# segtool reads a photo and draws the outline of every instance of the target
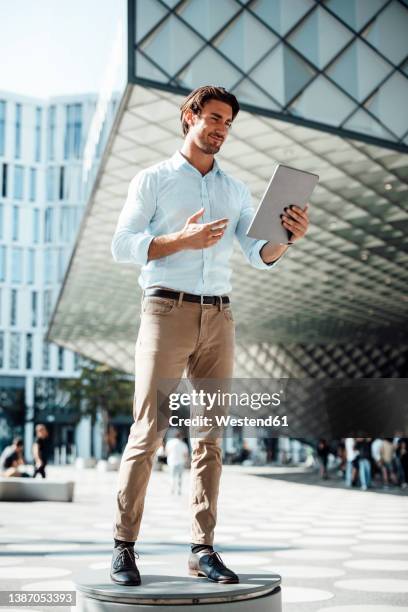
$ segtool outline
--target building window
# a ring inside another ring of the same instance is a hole
[[[32,367],[33,346],[33,336],[31,333],[27,333],[29,334],[26,334],[26,369],[31,369]]]
[[[29,193],[29,197],[30,201],[35,201],[36,197],[36,181],[37,173],[35,168],[30,168],[30,172]]]
[[[74,352],[74,370],[76,371],[80,369],[81,363],[81,355],[76,352]]]
[[[19,200],[23,200],[24,174],[24,170],[23,166],[16,165],[14,169],[14,191],[13,195],[15,199]]]
[[[8,166],[5,162],[3,165],[2,163],[2,180],[1,191],[2,197],[7,197],[7,182]]]
[[[11,248],[11,281],[15,283],[22,283],[22,248]]]
[[[27,256],[28,257],[27,262],[27,283],[32,285],[35,281],[35,265],[36,253],[34,249],[28,249]]]
[[[4,333],[2,330],[0,333],[0,368],[3,368],[4,366]]]
[[[6,279],[6,247],[1,245],[0,250],[0,281],[5,281]]]
[[[40,107],[36,107],[35,120],[35,161],[39,162],[41,159],[41,134],[42,114],[42,110]]]
[[[21,104],[16,104],[15,127],[15,158],[18,159],[21,157],[21,127],[22,113],[22,109]]]
[[[0,100],[0,156],[3,156],[5,151],[5,122],[6,106],[6,102],[2,100]]]
[[[17,325],[18,300],[18,293],[16,289],[12,289],[11,292],[10,313],[10,325],[13,326]]]
[[[54,160],[55,154],[55,143],[56,111],[56,107],[51,105],[48,109],[48,117],[47,122],[48,120],[47,131],[47,157],[49,161]]]
[[[64,369],[64,348],[62,347],[58,347],[58,370],[61,371]]]
[[[18,369],[20,366],[20,334],[14,332],[10,334],[10,369]]]
[[[82,114],[82,104],[71,104],[66,106],[66,122],[65,129],[64,152],[65,160],[73,157],[80,158],[81,149]]]
[[[39,243],[40,239],[40,210],[38,209],[34,209],[33,212],[33,241],[35,244]]]
[[[53,209],[48,207],[45,211],[45,225],[44,238],[44,242],[52,242],[52,238],[53,234],[52,230],[53,226]]]
[[[4,239],[3,238],[4,218],[4,208],[3,204],[0,203],[0,240]]]
[[[48,201],[54,201],[55,199],[55,169],[52,165],[47,168],[46,175],[46,196]]]
[[[63,200],[64,198],[64,167],[62,166],[60,167],[59,178],[59,200]]]
[[[48,324],[51,313],[52,294],[51,290],[45,290],[43,296],[43,326],[47,326]]]
[[[50,346],[48,342],[44,342],[43,344],[42,357],[42,369],[45,370],[49,370],[50,366]]]
[[[59,249],[58,252],[58,282],[62,282],[64,276],[65,268],[65,253],[64,249]]]
[[[17,206],[13,206],[12,209],[12,240],[14,241],[18,241],[19,237],[19,207]]]
[[[49,248],[48,248],[44,250],[44,280],[46,284],[51,284],[53,281],[53,262],[54,264],[53,252],[54,251]]]
[[[37,327],[38,307],[38,294],[35,290],[31,294],[31,326],[33,327]]]

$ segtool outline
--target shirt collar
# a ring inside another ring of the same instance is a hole
[[[195,172],[199,172],[195,167],[191,165],[185,157],[181,154],[178,149],[171,158],[174,169],[177,170],[181,168],[181,167],[193,169]],[[214,158],[213,166],[211,170],[208,174],[214,173],[214,174],[223,172],[222,171],[216,159]]]

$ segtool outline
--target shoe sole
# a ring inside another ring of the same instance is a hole
[[[137,582],[125,582],[116,580],[114,577],[110,576],[112,582],[121,586],[139,586],[141,585],[141,581]]]
[[[189,575],[196,577],[202,578],[206,578],[208,580],[212,582],[226,584],[235,584],[239,583],[239,580],[227,580],[229,579],[221,580],[215,580],[209,577],[203,572],[196,570],[189,570]]]

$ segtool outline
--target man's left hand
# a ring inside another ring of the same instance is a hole
[[[284,210],[284,214],[281,215],[282,224],[284,228],[291,232],[290,243],[294,242],[302,237],[306,234],[309,225],[308,212],[309,204],[306,204],[304,210],[296,205],[287,206]]]

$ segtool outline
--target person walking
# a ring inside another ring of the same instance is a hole
[[[135,560],[134,545],[139,533],[146,491],[156,450],[165,434],[157,425],[157,386],[160,379],[179,380],[185,371],[191,381],[202,379],[231,379],[233,372],[235,334],[233,314],[229,297],[233,243],[235,236],[248,262],[258,270],[270,270],[289,247],[251,238],[245,234],[254,215],[249,188],[243,183],[224,172],[214,157],[220,150],[239,111],[239,104],[235,96],[221,87],[203,86],[193,91],[182,103],[180,120],[184,139],[182,147],[171,158],[141,171],[130,182],[129,191],[112,240],[112,253],[115,261],[141,265],[139,283],[143,290],[140,327],[136,343],[136,379],[133,412],[134,419],[120,465],[113,536],[114,540],[110,578],[120,585],[138,585],[141,581]],[[205,435],[192,439],[191,484],[191,507],[192,511],[191,550],[188,562],[188,573],[216,582],[236,583],[240,578],[227,567],[213,547],[217,513],[217,504],[222,464],[221,438],[209,427]],[[292,244],[302,238],[308,229],[308,212],[293,203],[286,208],[281,220]]]
[[[346,438],[345,441],[346,463],[346,471],[345,478],[347,487],[352,487],[356,480],[357,475],[358,457],[358,452],[355,445],[355,438]]]
[[[40,474],[42,478],[46,478],[46,473],[45,469],[48,462],[49,454],[48,440],[49,434],[47,429],[44,424],[39,424],[35,426],[36,437],[33,446],[32,450],[34,462],[34,469],[33,478]]]
[[[356,449],[359,454],[358,456],[359,474],[361,489],[366,491],[371,485],[371,438],[356,438]]]
[[[167,459],[167,464],[169,467],[171,475],[171,493],[173,494],[177,491],[178,495],[181,495],[182,489],[182,480],[183,472],[189,457],[189,449],[187,445],[183,440],[183,436],[181,432],[177,432],[175,437],[168,440],[165,447],[165,452]]]

